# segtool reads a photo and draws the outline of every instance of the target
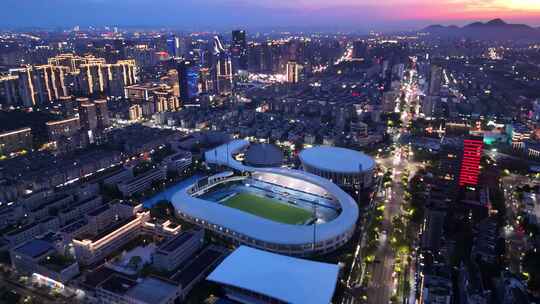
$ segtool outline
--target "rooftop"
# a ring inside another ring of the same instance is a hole
[[[340,147],[326,146],[319,146],[307,149],[300,152],[299,157],[302,162],[310,166],[318,168],[322,170],[343,173],[359,173],[364,171],[371,170],[375,167],[375,163],[372,158],[361,152]]]
[[[322,263],[275,254],[245,246],[241,246],[231,254],[209,275],[207,279],[214,282],[248,290],[289,303],[296,303],[327,304],[331,302],[336,286],[339,270],[338,265]]]
[[[207,248],[190,263],[185,267],[181,269],[178,273],[170,278],[178,283],[183,286],[187,286],[202,272],[216,262],[223,254],[223,252],[212,248]]]
[[[16,248],[15,251],[21,254],[35,258],[41,256],[46,253],[53,249],[53,245],[48,242],[41,240],[37,239],[33,239]]]
[[[176,292],[176,286],[161,280],[152,277],[148,277],[143,280],[139,283],[128,290],[126,294],[130,297],[145,303],[161,303],[170,296]]]
[[[246,158],[246,163],[253,166],[258,167],[268,167],[281,166],[284,157],[283,153],[277,146],[270,144],[253,144],[248,147]]]
[[[114,274],[101,283],[99,287],[103,289],[107,290],[111,292],[123,295],[130,289],[136,285],[138,283],[134,280],[132,280],[119,275]]]
[[[185,243],[189,240],[190,240],[193,235],[194,234],[190,231],[186,232],[184,232],[175,237],[169,241],[159,248],[160,251],[170,252],[173,251]]]

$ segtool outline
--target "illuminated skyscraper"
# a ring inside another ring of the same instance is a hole
[[[443,71],[442,67],[434,65],[431,67],[430,76],[429,95],[439,95],[441,89],[442,83]]]
[[[168,37],[166,41],[168,55],[172,57],[177,57],[179,45],[179,38],[174,35],[172,35]]]
[[[360,40],[356,40],[353,44],[353,58],[357,59],[361,58],[365,58],[367,55],[367,46],[364,42]]]
[[[462,157],[459,181],[459,186],[476,186],[478,182],[478,178],[480,171],[480,162],[483,150],[483,137],[471,137],[464,140],[463,157]]]
[[[103,130],[110,126],[109,110],[108,109],[107,100],[105,99],[100,99],[94,101],[96,111],[97,125],[98,130]]]
[[[287,75],[287,81],[288,83],[292,83],[294,84],[299,82],[299,66],[296,61],[289,61],[286,68],[287,72],[286,77]]]
[[[230,94],[232,90],[232,67],[231,60],[229,54],[225,50],[219,38],[220,37],[215,36],[213,40],[213,56],[214,60],[213,64],[214,82],[214,89],[215,93],[220,94]]]
[[[22,104],[22,101],[20,97],[18,83],[18,77],[14,76],[6,76],[4,77],[0,77],[0,108],[12,106],[17,106]]]
[[[248,70],[248,58],[246,36],[246,32],[243,30],[234,30],[232,33],[232,43],[230,48],[232,67],[235,75],[239,70]]]
[[[68,90],[64,82],[67,71],[67,68],[48,65],[43,65],[39,66],[29,66],[24,68],[16,69],[10,71],[11,75],[17,77],[18,81],[18,89],[23,106],[28,107],[45,104],[59,99],[60,97],[68,95]]]
[[[199,80],[199,73],[197,65],[193,62],[188,60],[181,60],[176,64],[178,75],[178,79],[180,94],[180,100],[182,103],[186,103],[190,101],[194,97],[198,94]]]
[[[80,120],[81,127],[85,130],[96,130],[98,125],[97,118],[96,105],[93,103],[89,102],[85,102],[80,104],[79,110]]]

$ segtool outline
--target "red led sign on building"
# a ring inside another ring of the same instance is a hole
[[[473,186],[477,185],[478,181],[478,177],[480,172],[480,160],[482,155],[483,147],[483,139],[464,139],[464,145],[463,158],[462,160],[459,181],[459,185],[462,186],[470,185]]]

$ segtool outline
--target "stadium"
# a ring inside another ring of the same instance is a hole
[[[302,150],[299,155],[300,160],[304,170],[313,174],[329,179],[340,186],[347,188],[352,188],[363,189],[371,187],[375,181],[373,177],[376,164],[372,158],[361,152],[340,147],[326,146],[318,146],[311,148]]]
[[[249,146],[249,142],[242,140],[236,140],[205,153],[205,160],[209,164],[227,167],[228,171],[203,178],[175,194],[172,200],[178,214],[181,218],[212,231],[237,244],[244,244],[269,251],[296,256],[309,256],[333,251],[347,242],[354,233],[359,212],[356,202],[340,188],[328,180],[306,172],[281,168],[258,168],[247,166],[235,160],[232,156],[242,152]]]

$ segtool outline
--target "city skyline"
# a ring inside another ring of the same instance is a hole
[[[371,30],[380,30],[384,31],[418,29],[428,25],[437,23],[462,25],[470,22],[501,18],[513,23],[524,23],[534,26],[540,25],[540,3],[532,0],[476,0],[472,1],[456,0],[433,1],[419,0],[392,0],[382,3],[371,0],[356,1],[346,0],[337,0],[329,4],[322,0],[308,1],[253,1],[249,0],[235,1],[226,0],[192,1],[163,0],[156,4],[150,5],[148,1],[140,0],[84,0],[74,1],[60,0],[38,1],[20,1],[6,0],[0,15],[0,26],[16,28],[23,27],[49,27],[96,26],[113,25],[131,27],[165,27],[186,30],[224,30],[241,26],[254,29],[286,28],[307,30],[311,29],[346,30],[366,31]],[[47,14],[41,14],[52,7],[56,9]]]

